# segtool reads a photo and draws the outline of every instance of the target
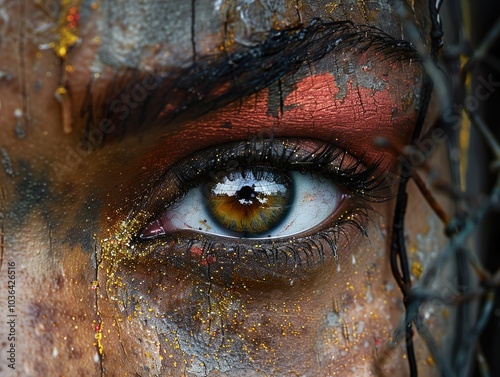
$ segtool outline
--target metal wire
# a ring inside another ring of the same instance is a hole
[[[462,4],[458,1],[448,0],[452,22],[462,28],[456,30],[455,44],[447,46],[445,56],[439,56],[443,43],[442,19],[438,13],[444,1],[429,0],[428,5],[431,24],[430,37],[431,44],[429,52],[422,56],[427,75],[421,94],[420,113],[411,144],[419,139],[432,92],[436,93],[443,110],[441,120],[434,125],[445,130],[448,137],[448,149],[450,156],[452,178],[450,196],[454,203],[454,212],[452,216],[445,213],[442,207],[427,188],[416,169],[407,158],[403,158],[404,171],[415,172],[400,177],[391,238],[390,262],[393,275],[402,293],[406,316],[393,336],[404,333],[410,377],[418,376],[418,371],[414,348],[414,327],[425,342],[442,376],[468,376],[474,359],[477,360],[477,369],[480,376],[489,376],[492,370],[478,340],[494,311],[495,291],[500,286],[500,270],[491,273],[482,263],[477,243],[470,243],[470,237],[484,222],[487,215],[500,204],[500,146],[490,125],[482,118],[477,85],[488,85],[483,82],[471,80],[471,74],[479,63],[486,62],[493,68],[500,67],[499,59],[489,53],[500,36],[500,17],[494,24],[476,49],[471,48],[470,34],[465,30]],[[449,243],[440,253],[433,265],[429,266],[415,289],[411,276],[405,240],[405,215],[407,200],[406,186],[413,177],[431,207],[445,224]],[[460,146],[460,114],[465,114],[465,121],[470,123],[483,138],[493,157],[490,166],[495,182],[491,190],[480,198],[463,191],[463,154],[468,151]],[[448,355],[439,347],[420,313],[420,309],[426,302],[437,299],[445,304],[456,308],[456,338],[452,353]],[[433,292],[431,286],[441,271],[453,264],[456,274],[456,298],[446,301],[439,292]],[[407,25],[410,35],[415,25]],[[442,72],[443,64],[447,71],[446,77]],[[417,50],[424,54],[424,49],[417,46]],[[474,280],[478,280],[478,287],[474,288]]]

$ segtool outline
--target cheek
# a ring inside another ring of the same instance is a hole
[[[98,307],[100,315],[99,336],[107,372],[111,373],[126,369],[138,373],[146,369],[158,374],[166,370],[175,375],[182,375],[187,371],[193,373],[218,371],[229,375],[237,369],[249,375],[258,375],[257,371],[272,373],[285,369],[301,374],[313,371],[335,373],[347,376],[372,371],[379,358],[378,353],[384,354],[379,362],[388,368],[401,361],[405,350],[399,345],[389,349],[388,345],[393,338],[392,331],[397,325],[402,313],[402,304],[399,293],[392,281],[387,260],[387,237],[383,223],[370,228],[369,239],[362,240],[357,246],[344,250],[340,262],[306,286],[299,284],[288,289],[270,290],[261,293],[236,291],[213,284],[170,266],[163,266],[144,258],[118,260],[111,256],[119,254],[119,247],[104,250],[102,262],[98,271],[99,279]],[[389,215],[390,205],[384,204],[380,209]]]
[[[203,298],[204,290],[184,273],[180,273],[171,268],[166,270],[161,266],[139,261],[113,261],[105,257],[98,271],[99,285],[98,303],[100,318],[98,333],[100,351],[104,356],[106,371],[111,374],[119,374],[125,370],[139,374],[147,370],[156,375],[161,373],[163,367],[179,376],[185,370],[187,354],[183,345],[191,340],[189,335],[197,332],[202,323],[194,319],[195,315],[191,310],[207,310],[207,300]]]
[[[331,282],[337,289],[328,289],[325,285],[325,290],[329,297],[323,304],[321,321],[315,347],[321,365],[325,370],[334,371],[343,376],[353,376],[373,374],[379,369],[389,371],[394,365],[399,366],[404,352],[404,347],[394,336],[393,332],[400,320],[403,312],[403,304],[398,290],[392,279],[388,258],[388,247],[386,227],[384,224],[377,224],[368,230],[369,238],[362,241],[359,246],[350,250],[349,263],[345,268],[345,273],[339,273]]]

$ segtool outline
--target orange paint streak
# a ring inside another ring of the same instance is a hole
[[[409,139],[417,114],[412,107],[407,111],[400,96],[391,89],[398,83],[394,78],[386,82],[385,89],[378,91],[362,87],[354,87],[350,81],[347,85],[346,94],[343,98],[337,98],[339,90],[332,75],[327,73],[305,78],[296,84],[296,89],[285,98],[284,105],[285,111],[276,118],[268,112],[269,90],[264,90],[249,97],[245,101],[232,104],[182,125],[179,130],[163,136],[158,144],[141,163],[160,169],[170,166],[181,158],[205,148],[233,141],[258,139],[260,134],[266,137],[293,137],[310,138],[334,143],[346,149],[355,157],[363,157],[368,164],[382,158],[387,163],[394,162],[395,157],[392,151],[377,149],[374,144],[375,137],[385,137],[395,140],[404,145]],[[222,125],[232,124],[230,129]]]

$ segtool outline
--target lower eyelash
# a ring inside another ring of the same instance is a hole
[[[306,236],[286,238],[277,242],[262,240],[253,243],[251,239],[236,240],[198,234],[191,231],[186,231],[160,239],[146,241],[143,246],[148,250],[144,256],[154,259],[163,264],[192,271],[215,283],[233,287],[247,288],[272,283],[271,288],[287,287],[295,281],[307,278],[313,272],[330,263],[337,263],[339,255],[360,235],[366,236],[365,225],[370,219],[369,213],[372,209],[356,200],[356,205],[351,205],[353,209],[346,211],[346,215],[336,220],[328,227]]]

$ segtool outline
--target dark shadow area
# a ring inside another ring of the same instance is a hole
[[[474,79],[477,83],[480,77],[492,83],[498,83],[487,99],[480,103],[483,117],[498,140],[500,136],[499,118],[498,114],[500,103],[500,41],[497,40],[484,61],[480,63],[474,73]],[[494,156],[476,131],[471,133],[471,148],[469,160],[480,169],[472,169],[468,176],[468,185],[476,194],[491,192],[497,174],[492,174],[491,162]],[[478,234],[478,246],[483,252],[483,264],[492,274],[500,268],[500,213],[498,209],[491,212],[480,226]],[[497,287],[495,305],[488,323],[480,338],[480,343],[485,356],[489,364],[491,376],[500,376],[500,289]],[[472,24],[472,37],[473,49],[478,46],[500,17],[500,3],[496,0],[471,1],[470,1]],[[476,360],[476,366],[474,376],[483,376]]]

